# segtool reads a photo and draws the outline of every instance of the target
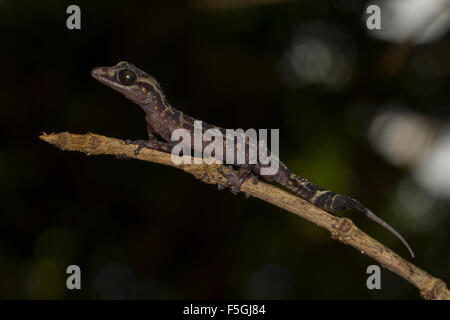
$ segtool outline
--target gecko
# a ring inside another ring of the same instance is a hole
[[[147,126],[148,140],[127,140],[125,144],[134,144],[138,145],[135,151],[136,155],[144,147],[170,153],[178,141],[171,141],[173,131],[180,128],[186,129],[192,135],[194,131],[194,124],[197,120],[172,107],[169,103],[160,85],[154,77],[125,60],[112,67],[94,67],[91,72],[92,77],[101,83],[117,91],[136,104],[140,106],[145,113],[145,119]],[[261,172],[264,165],[259,163],[253,164],[247,163],[241,164],[233,163],[238,170],[233,170],[233,165],[229,166],[231,170],[228,174],[219,167],[219,172],[227,179],[225,184],[219,184],[219,189],[230,188],[232,192],[237,194],[244,181],[251,178],[256,185],[260,177],[270,183],[277,183],[287,188],[299,197],[324,210],[332,213],[343,210],[347,210],[361,213],[390,231],[394,235],[405,245],[412,257],[414,257],[414,253],[404,238],[392,227],[359,202],[351,197],[325,189],[291,172],[280,160],[277,174],[266,175]],[[203,132],[209,129],[216,129],[225,134],[225,129],[202,122],[202,128]],[[204,141],[200,148],[204,148],[208,142]],[[191,150],[196,147],[192,141]],[[245,156],[248,161],[248,149]]]

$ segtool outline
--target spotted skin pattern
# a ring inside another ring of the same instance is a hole
[[[132,141],[127,139],[127,144],[135,144],[139,145],[135,152],[136,154],[144,147],[155,149],[169,153],[178,142],[171,141],[172,132],[176,129],[182,128],[188,130],[192,136],[194,132],[194,123],[195,119],[172,107],[167,100],[163,91],[156,79],[128,62],[123,61],[112,67],[98,67],[91,70],[91,75],[100,82],[123,94],[127,98],[141,107],[144,111],[149,139]],[[242,183],[251,176],[255,184],[260,176],[266,181],[278,183],[284,186],[303,199],[329,212],[334,212],[342,210],[349,210],[363,213],[369,218],[383,226],[394,234],[408,249],[413,258],[414,253],[408,244],[400,234],[388,224],[357,201],[345,195],[338,194],[314,184],[303,178],[294,174],[280,161],[275,156],[275,160],[279,162],[279,171],[274,175],[261,175],[262,164],[248,164],[249,148],[256,146],[249,145],[245,137],[239,137],[244,139],[246,146],[246,164],[236,164],[236,159],[232,159],[233,163],[240,169],[236,172],[226,173],[219,169],[228,181],[223,185],[219,185],[219,190],[230,186],[232,193],[238,193]],[[203,132],[209,129],[218,129],[225,137],[226,133],[224,129],[202,122],[202,128]],[[210,142],[204,140],[202,146],[195,146],[192,138],[190,148],[201,152]],[[224,139],[223,155],[226,156],[226,139]],[[235,144],[235,150],[243,145]],[[230,163],[225,157],[224,162]]]

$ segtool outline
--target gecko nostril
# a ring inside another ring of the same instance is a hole
[[[97,68],[93,68],[91,71],[91,73],[90,73],[92,77],[97,78],[101,73],[100,68],[96,67]]]

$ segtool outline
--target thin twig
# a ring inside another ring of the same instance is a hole
[[[247,181],[241,186],[241,191],[293,213],[314,223],[319,226],[328,230],[334,239],[351,246],[375,260],[384,267],[397,274],[414,285],[420,290],[420,294],[426,299],[450,299],[450,292],[444,282],[440,279],[432,276],[423,270],[402,258],[394,252],[363,232],[349,219],[334,216],[290,193],[270,184],[259,182],[255,185],[251,181]],[[142,149],[138,155],[133,154],[137,145],[128,145],[122,140],[91,133],[82,135],[63,132],[49,135],[44,133],[39,138],[63,150],[84,152],[88,155],[126,155],[127,157],[161,164],[178,168],[193,175],[199,180],[209,184],[223,184],[226,179],[217,171],[220,166],[225,173],[231,170],[224,166],[213,164],[209,165],[205,163],[199,164],[182,164],[178,165],[173,162],[170,154],[146,148]]]

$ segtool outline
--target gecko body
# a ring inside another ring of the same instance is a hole
[[[173,131],[181,128],[186,129],[190,134],[194,134],[194,123],[195,119],[172,107],[167,100],[163,91],[155,78],[131,64],[124,61],[112,67],[98,67],[93,69],[91,74],[95,79],[121,93],[127,98],[141,107],[145,113],[145,119],[147,124],[148,140],[127,141],[127,143],[138,144],[137,154],[142,147],[151,148],[170,153],[178,141],[171,141]],[[253,164],[234,164],[240,169],[236,172],[230,169],[230,173],[221,172],[228,181],[224,184],[219,186],[219,190],[229,186],[232,192],[238,193],[243,182],[253,176],[253,182],[257,183],[258,177],[262,177],[265,181],[278,183],[287,188],[303,199],[328,212],[334,212],[342,210],[356,211],[363,214],[392,232],[408,249],[413,258],[414,253],[408,244],[398,232],[360,203],[348,196],[336,193],[321,187],[291,172],[280,160],[277,174],[271,175],[263,175],[261,169],[265,166],[259,163]],[[209,129],[216,129],[225,134],[224,129],[202,122],[202,128],[203,132]],[[197,148],[192,141],[189,147],[193,149]],[[210,142],[204,141],[201,150]],[[245,152],[246,160],[248,160],[248,147]],[[224,151],[227,145],[224,141]]]

